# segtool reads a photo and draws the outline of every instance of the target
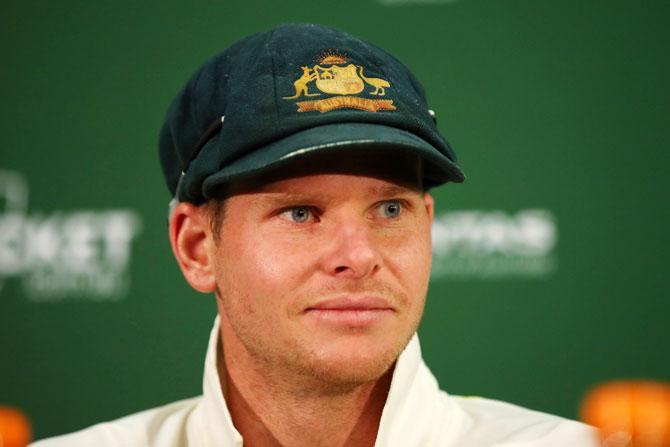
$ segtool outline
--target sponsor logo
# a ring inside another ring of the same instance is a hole
[[[129,285],[128,268],[131,257],[131,243],[141,229],[141,220],[139,214],[129,209],[55,211],[48,214],[35,212],[28,213],[28,186],[24,178],[19,173],[0,170],[0,295],[9,280],[18,280],[26,296],[33,301],[53,301],[71,298],[95,300],[116,300],[124,297]]]
[[[305,112],[316,111],[323,113],[340,108],[352,108],[372,112],[380,110],[397,110],[392,99],[374,99],[358,96],[351,96],[363,93],[375,96],[385,96],[387,88],[391,87],[390,83],[384,79],[373,77],[367,77],[364,73],[365,67],[351,63],[346,56],[336,52],[332,52],[321,56],[316,64],[311,67],[302,65],[302,75],[294,83],[294,94],[282,98],[289,100],[304,97],[315,97],[323,94],[336,95],[323,99],[300,101],[296,102],[298,112]],[[310,83],[320,92],[310,91]],[[365,93],[366,84],[371,88]]]
[[[537,209],[525,209],[514,213],[486,210],[451,211],[437,216],[433,226],[433,268],[432,275],[434,279],[446,277],[457,278],[494,279],[515,277],[538,278],[548,277],[554,273],[558,264],[555,250],[558,238],[557,220],[549,210]]]

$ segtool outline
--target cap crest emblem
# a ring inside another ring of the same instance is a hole
[[[364,76],[364,66],[348,63],[349,59],[345,55],[330,52],[321,56],[313,67],[302,66],[302,75],[294,83],[295,95],[283,97],[283,99],[296,99],[302,96],[310,97],[319,96],[323,93],[336,96],[318,100],[300,101],[296,102],[298,112],[317,111],[323,113],[339,108],[353,108],[373,112],[380,110],[397,110],[391,99],[374,99],[357,96],[365,90],[366,84],[373,88],[366,93],[376,96],[385,96],[387,88],[391,87],[390,83],[384,79]],[[310,93],[309,88],[312,82],[321,93]]]

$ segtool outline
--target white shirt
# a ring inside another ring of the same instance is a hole
[[[423,361],[417,336],[415,335],[398,359],[381,419],[375,447],[594,447],[598,445],[596,431],[586,425],[495,400],[452,396],[440,390],[436,380]],[[203,385],[203,395],[145,411],[110,422],[101,423],[78,432],[36,442],[33,447],[162,447],[203,446],[240,447],[244,444],[241,436],[234,426],[222,393],[216,364],[217,346],[219,338],[219,323],[218,316],[211,332],[206,358]]]

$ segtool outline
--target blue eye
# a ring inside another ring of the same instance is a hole
[[[394,201],[390,201],[382,204],[382,208],[384,217],[390,218],[394,218],[399,216],[401,212],[402,207],[400,202]]]
[[[303,206],[299,206],[286,211],[290,214],[290,219],[297,223],[303,223],[308,221],[312,217],[312,213],[309,207]]]

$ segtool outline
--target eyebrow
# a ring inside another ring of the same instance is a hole
[[[285,202],[294,203],[305,203],[314,202],[316,195],[309,193],[292,193],[273,192],[273,193],[261,195],[255,199],[260,202],[273,204],[274,203],[281,203]]]
[[[255,200],[268,204],[295,203],[311,203],[323,199],[323,195],[320,193],[273,192],[259,197]],[[390,198],[418,192],[408,187],[397,185],[388,185],[390,186],[373,187],[370,191],[370,196],[378,196],[386,198]],[[337,197],[337,194],[333,194],[333,197]]]
[[[419,189],[414,189],[407,186],[393,185],[389,185],[385,186],[379,187],[374,187],[372,192],[377,195],[389,197],[397,196],[417,192]]]

